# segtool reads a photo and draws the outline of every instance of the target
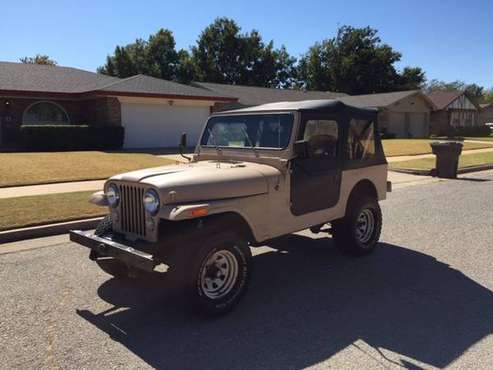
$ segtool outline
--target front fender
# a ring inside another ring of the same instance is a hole
[[[172,221],[180,221],[226,213],[234,213],[240,216],[250,228],[253,236],[256,240],[259,240],[258,231],[247,215],[238,208],[237,203],[234,199],[229,199],[227,200],[222,200],[192,203],[162,206],[159,212],[159,217],[165,219]]]
[[[99,206],[108,206],[109,204],[106,196],[104,192],[102,191],[92,194],[89,200],[89,203]]]

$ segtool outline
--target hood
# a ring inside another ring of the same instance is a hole
[[[140,170],[114,176],[110,180],[142,183],[158,190],[162,202],[166,204],[173,203],[233,198],[262,194],[269,192],[269,178],[281,175],[280,171],[271,166],[248,162],[239,162],[235,163],[211,161],[202,161]]]

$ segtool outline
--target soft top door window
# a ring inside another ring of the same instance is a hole
[[[373,121],[352,119],[349,124],[347,144],[346,147],[346,159],[351,160],[366,160],[375,157],[375,126]]]
[[[337,158],[338,139],[339,135],[338,124],[336,120],[320,119],[310,119],[306,121],[303,139],[307,141],[311,158],[312,157],[324,157],[327,159],[333,159]]]

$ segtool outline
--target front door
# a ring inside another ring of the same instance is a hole
[[[308,142],[308,155],[303,158],[294,158],[291,164],[291,212],[295,215],[302,215],[307,213],[330,208],[336,205],[339,199],[341,176],[341,144],[341,130],[337,117],[324,115],[306,115],[302,118],[301,131],[297,138]]]

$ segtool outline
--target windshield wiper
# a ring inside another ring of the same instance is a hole
[[[244,127],[241,127],[240,129],[245,137],[248,143],[252,149],[255,155],[258,156],[258,154],[254,145],[249,136],[247,131],[246,131]]]

